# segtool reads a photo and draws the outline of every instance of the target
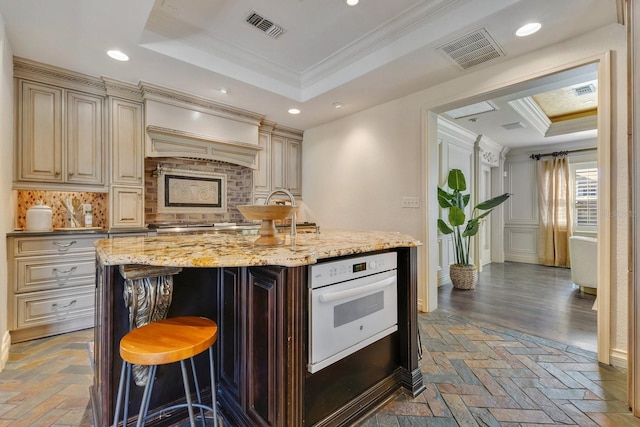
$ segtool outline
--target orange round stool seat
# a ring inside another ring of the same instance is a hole
[[[217,324],[211,320],[203,317],[188,316],[165,319],[153,322],[131,331],[124,336],[120,343],[120,354],[123,360],[133,364],[142,365],[161,365],[181,361],[197,355],[211,347],[217,338]]]
[[[218,328],[215,322],[204,317],[184,316],[155,321],[130,331],[120,340],[120,355],[123,361],[116,401],[113,426],[119,427],[120,410],[123,409],[123,427],[128,426],[128,412],[132,365],[148,366],[148,376],[144,389],[135,426],[142,427],[149,420],[179,408],[187,407],[191,426],[196,427],[196,419],[194,408],[199,410],[201,423],[206,426],[205,411],[213,415],[214,426],[217,426],[217,410],[214,368],[213,345],[216,341]],[[174,363],[179,361],[182,374],[186,403],[177,403],[169,407],[164,407],[151,414],[148,413],[151,396],[158,366]],[[204,404],[200,391],[194,357],[208,350],[211,399],[211,405]],[[185,363],[189,360],[197,398],[196,402],[192,402],[189,376]]]

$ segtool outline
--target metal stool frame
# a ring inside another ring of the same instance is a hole
[[[158,365],[149,365],[148,379],[144,389],[136,426],[141,427],[145,424],[147,420],[172,410],[187,407],[189,415],[190,427],[196,427],[196,421],[193,408],[195,407],[200,410],[200,417],[202,421],[202,425],[206,427],[206,420],[204,415],[204,411],[208,411],[212,413],[214,422],[214,427],[217,427],[217,414],[216,393],[214,373],[213,346],[208,348],[209,356],[209,362],[212,406],[204,405],[202,401],[193,357],[189,358],[191,365],[192,374],[196,391],[197,403],[192,402],[188,375],[184,360],[180,361],[184,389],[187,402],[174,405],[148,414],[149,405],[157,368]],[[122,398],[123,386],[125,386],[125,399],[123,419],[123,426],[127,426],[128,412],[128,404],[130,392],[131,376],[131,368],[132,364],[124,360],[123,362],[116,401],[113,427],[118,427],[119,417],[122,404]]]

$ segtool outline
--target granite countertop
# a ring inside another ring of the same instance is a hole
[[[292,267],[314,264],[320,259],[356,254],[398,247],[413,247],[421,245],[419,241],[408,235],[395,232],[367,231],[324,230],[319,234],[312,233],[296,235],[293,245],[291,236],[287,235],[283,246],[256,246],[252,243],[257,239],[255,235],[207,234],[187,235],[166,235],[155,237],[124,237],[117,239],[104,239],[96,242],[96,250],[99,260],[105,265],[124,265],[131,264],[184,267],[221,267],[269,265]]]
[[[29,231],[21,229],[17,229],[11,232],[6,233],[6,237],[19,237],[52,236],[78,234],[101,234],[118,235],[123,234],[148,232],[150,231],[147,227],[142,228],[124,229],[107,229],[99,227],[86,228],[84,227],[78,227],[74,228],[55,228],[49,231]]]
[[[7,237],[24,237],[47,236],[69,235],[72,234],[107,234],[107,230],[100,228],[87,228],[80,227],[74,228],[54,229],[50,231],[29,231],[25,230],[17,229],[12,232],[5,233]]]

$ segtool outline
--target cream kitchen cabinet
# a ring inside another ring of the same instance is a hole
[[[124,100],[117,98],[110,98],[111,134],[111,184],[122,185],[144,185],[144,153],[143,104]]]
[[[258,155],[258,168],[254,173],[254,193],[256,199],[260,199],[274,189],[283,188],[287,189],[295,196],[301,196],[301,170],[302,144],[300,139],[280,135],[272,133],[271,134],[261,132],[259,136],[259,143],[263,150]]]
[[[25,80],[17,80],[17,110],[18,116],[16,158],[16,187],[23,183],[26,188],[34,187],[43,188],[43,184],[51,186],[61,184],[67,185],[89,186],[103,186],[105,182],[105,148],[103,118],[103,97]]]
[[[264,132],[259,132],[259,145],[262,149],[257,155],[257,160],[256,160],[258,168],[254,172],[254,190],[256,194],[261,193],[267,194],[271,189],[271,161],[270,157],[271,139],[271,134]]]
[[[111,97],[110,102],[110,127],[111,131],[110,148],[111,171],[110,182],[110,228],[128,228],[144,226],[144,139],[143,116],[143,105],[137,102]]]
[[[144,189],[140,187],[112,186],[110,194],[111,200],[110,206],[111,210],[110,215],[112,228],[129,228],[134,227],[139,228],[144,226]]]
[[[7,240],[9,259],[8,321],[12,342],[18,342],[92,327],[94,319],[95,275],[95,255],[94,242],[107,236],[102,234],[84,233],[29,236],[9,236]]]

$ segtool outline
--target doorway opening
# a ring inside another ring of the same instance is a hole
[[[603,213],[611,206],[612,179],[608,179],[611,173],[610,132],[611,88],[610,59],[608,52],[594,58],[565,65],[514,83],[508,84],[483,93],[461,93],[459,97],[445,104],[423,109],[425,166],[423,172],[426,192],[425,233],[428,238],[426,254],[422,260],[427,277],[425,282],[426,289],[422,289],[423,307],[426,311],[433,311],[437,306],[437,297],[438,271],[444,267],[439,264],[442,250],[439,246],[436,222],[439,214],[435,188],[441,183],[441,160],[438,147],[438,115],[455,108],[488,100],[511,93],[532,90],[543,85],[552,83],[569,75],[581,67],[593,67],[597,72],[597,80],[599,85],[597,120],[597,162],[600,176],[608,178],[601,180],[603,184],[598,195],[598,205]],[[609,333],[610,321],[610,283],[609,278],[611,266],[611,218],[602,214],[597,228],[599,237],[597,253],[598,275],[597,322],[598,361],[609,365],[610,341]],[[504,227],[504,217],[497,211],[492,216],[492,235],[499,241],[504,238],[500,232]],[[492,193],[502,194],[500,186],[501,179],[492,183]],[[496,172],[497,176],[503,175],[504,171],[498,168]]]

